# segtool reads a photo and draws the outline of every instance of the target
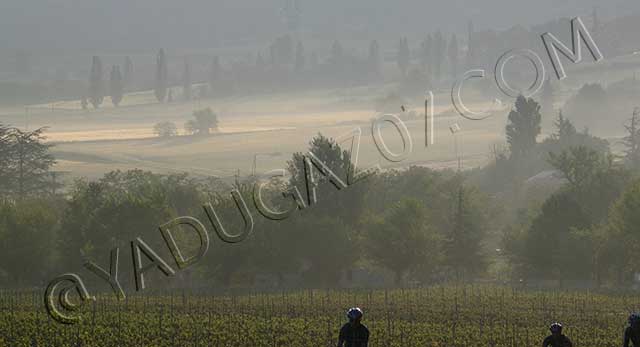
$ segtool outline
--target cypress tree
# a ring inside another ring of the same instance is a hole
[[[219,85],[219,81],[221,77],[221,68],[219,58],[218,56],[215,56],[212,61],[211,68],[209,76],[209,80],[210,88],[213,94],[215,95],[215,93],[219,92],[219,88],[216,87]]]
[[[126,55],[124,62],[123,73],[122,71],[123,79],[123,86],[128,87],[130,87],[133,81],[133,63],[130,57]]]
[[[104,85],[103,76],[102,64],[101,60],[98,56],[94,56],[93,58],[90,76],[89,83],[89,98],[92,105],[97,109],[103,103],[105,89]]]
[[[191,99],[192,80],[191,79],[191,67],[188,58],[185,58],[184,64],[183,81],[183,97],[185,101],[187,101]]]
[[[164,49],[160,49],[157,55],[156,70],[156,76],[154,92],[156,97],[159,102],[163,102],[165,99],[167,91],[167,86],[168,82],[167,80],[168,76],[168,72],[166,62],[166,58],[165,54]]]
[[[455,34],[453,34],[450,42],[448,48],[448,57],[450,64],[451,74],[452,78],[455,78],[457,74],[458,64],[458,47],[457,38]]]
[[[123,97],[123,91],[124,87],[122,75],[119,66],[113,65],[110,76],[110,92],[111,98],[113,105],[117,107],[120,103]]]
[[[380,54],[380,48],[378,43],[377,40],[373,40],[370,44],[369,49],[369,54],[368,59],[371,73],[372,72],[377,77],[380,73],[380,67],[381,63]]]

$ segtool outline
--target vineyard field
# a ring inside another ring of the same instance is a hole
[[[458,346],[538,346],[547,334],[549,322],[560,321],[565,325],[565,332],[573,341],[575,347],[608,347],[619,346],[629,312],[637,310],[640,296],[628,293],[607,294],[569,291],[527,291],[507,287],[485,286],[440,286],[417,289],[391,290],[309,290],[272,294],[223,295],[175,293],[168,295],[136,295],[120,301],[109,295],[99,296],[95,302],[87,301],[79,312],[83,320],[75,325],[62,325],[50,319],[44,307],[42,292],[1,292],[0,297],[0,346],[217,346],[285,347],[335,346],[339,328],[345,321],[344,313],[350,306],[360,306],[365,313],[363,322],[371,332],[370,346]]]

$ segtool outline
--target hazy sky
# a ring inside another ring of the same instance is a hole
[[[168,47],[190,48],[213,47],[220,43],[262,41],[286,31],[281,9],[286,0],[24,0],[1,0],[0,13],[0,43],[3,48],[52,49],[122,49]],[[465,32],[467,20],[472,19],[477,28],[504,28],[517,24],[528,26],[564,16],[589,15],[595,6],[603,19],[625,15],[640,10],[640,2],[636,0],[612,0],[605,3],[598,0],[448,0],[444,1],[414,0],[299,0],[300,14],[300,31],[304,36],[323,39],[334,37],[356,38],[406,35],[410,36],[437,30]]]

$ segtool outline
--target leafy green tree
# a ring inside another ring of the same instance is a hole
[[[92,64],[89,81],[89,98],[92,105],[97,109],[102,103],[104,98],[105,90],[104,82],[103,77],[103,68],[101,60],[99,56],[93,56]]]
[[[589,227],[589,220],[588,216],[574,195],[569,190],[563,190],[553,195],[544,202],[539,213],[533,220],[525,238],[524,244],[526,245],[525,255],[529,269],[529,274],[539,278],[553,278],[562,281],[566,279],[588,278],[590,273],[589,264],[589,259],[577,257],[574,246],[576,242],[573,230],[582,229]]]
[[[192,134],[201,135],[206,135],[210,134],[211,130],[217,130],[218,126],[218,119],[217,115],[209,107],[204,109],[198,110],[193,112],[193,117],[196,119],[188,121],[185,125],[186,131]]]
[[[110,76],[110,93],[112,102],[114,106],[118,106],[122,100],[123,96],[124,88],[124,84],[120,70],[119,66],[113,65]]]
[[[515,105],[515,109],[511,110],[508,116],[508,123],[506,127],[506,133],[507,141],[510,147],[511,154],[511,158],[517,158],[522,159],[527,158],[536,144],[536,140],[541,130],[541,123],[540,106],[534,99],[525,97],[521,95],[516,99]]]
[[[396,203],[381,217],[371,217],[372,221],[365,235],[365,245],[366,253],[373,263],[389,269],[395,274],[395,285],[401,285],[404,277],[411,271],[421,271],[432,272],[439,262],[441,250],[439,237],[427,219],[425,206],[420,202],[414,199],[407,198]]]
[[[623,139],[623,144],[625,147],[625,160],[627,164],[632,170],[636,170],[640,169],[640,108],[634,108],[633,115],[624,126],[628,134]]]
[[[53,269],[56,252],[55,244],[57,228],[59,218],[58,211],[54,208],[59,202],[40,198],[28,199],[15,202],[0,202],[0,265],[0,269],[7,273],[9,281],[8,286],[23,287],[29,285],[40,284],[43,278],[50,276]]]
[[[177,129],[176,125],[172,122],[160,122],[155,125],[153,130],[156,135],[163,138],[175,136],[177,135]]]
[[[49,192],[50,183],[50,168],[55,162],[54,157],[50,154],[49,149],[53,146],[44,142],[44,132],[47,128],[40,128],[33,131],[25,131],[15,128],[10,128],[7,132],[6,128],[3,141],[7,146],[2,153],[4,157],[0,158],[3,163],[0,167],[4,167],[4,173],[5,193],[19,198],[23,198],[29,195],[35,195]]]
[[[164,242],[160,236],[157,227],[179,216],[193,216],[203,221],[201,186],[184,175],[159,175],[140,170],[125,171],[115,171],[105,174],[100,180],[93,182],[79,180],[70,188],[68,205],[65,209],[61,223],[59,243],[66,251],[61,259],[67,268],[78,268],[87,257],[98,264],[108,264],[110,250],[115,247],[119,247],[121,252],[128,250],[129,242],[140,235],[162,258],[171,263],[171,257]],[[130,267],[122,267],[120,278],[128,278],[132,275]],[[182,246],[184,237],[181,230],[176,230],[176,238]],[[188,239],[184,248],[188,250],[194,242]]]
[[[615,254],[615,259],[608,265],[615,271],[617,279],[620,284],[630,281],[630,274],[637,273],[640,269],[636,258],[640,247],[640,180],[634,180],[627,188],[617,202],[612,206],[608,221],[607,231],[612,242],[612,249]]]
[[[324,176],[320,174],[316,168],[312,166],[312,171],[317,181],[316,193],[317,201],[312,208],[316,213],[330,215],[348,222],[356,221],[362,210],[362,196],[358,196],[365,190],[363,182],[358,182],[346,189],[339,190]],[[334,173],[343,183],[347,184],[347,176],[352,168],[350,152],[341,148],[342,147],[332,139],[319,134],[310,141],[308,151],[312,153]],[[291,187],[297,187],[308,202],[310,197],[307,191],[307,183],[304,159],[307,153],[298,152],[293,154],[292,159],[287,162],[288,171],[291,175],[289,183]]]
[[[486,257],[483,251],[483,243],[487,225],[485,213],[485,209],[477,200],[472,190],[467,189],[463,186],[459,187],[457,195],[457,201],[455,205],[454,212],[450,222],[451,227],[449,232],[445,234],[444,249],[445,263],[453,269],[457,279],[462,280],[469,275],[474,275],[486,268]]]
[[[584,146],[577,146],[556,155],[551,153],[549,160],[553,167],[562,173],[564,178],[569,182],[569,187],[572,191],[576,200],[580,202],[589,217],[589,226],[604,222],[610,206],[621,194],[630,179],[630,173],[622,166],[617,164],[610,153],[601,153]]]
[[[166,96],[168,85],[168,75],[167,62],[164,49],[160,49],[157,55],[156,60],[156,69],[155,80],[154,93],[156,97],[159,102],[164,102]]]
[[[313,251],[300,257],[310,263],[310,267],[306,274],[308,279],[321,284],[331,283],[337,280],[342,271],[352,266],[359,256],[358,240],[363,221],[365,191],[369,188],[366,178],[352,184],[345,188],[339,189],[325,176],[319,173],[315,166],[311,163],[311,171],[317,183],[316,190],[316,202],[312,200],[311,189],[307,190],[306,174],[304,160],[308,153],[296,152],[286,164],[290,175],[288,189],[298,188],[307,203],[307,208],[300,212],[300,220],[310,221],[311,225],[316,227],[299,226],[299,230],[306,230],[299,241],[302,247]],[[319,134],[310,141],[308,152],[312,153],[344,183],[348,182],[347,175],[352,170],[351,155],[350,151],[344,150],[334,140]],[[321,267],[325,273],[314,273],[312,269],[318,272]],[[328,245],[319,249],[319,244]],[[343,259],[338,264],[335,259]],[[344,250],[349,250],[347,254],[343,254]]]
[[[582,187],[593,180],[597,174],[605,169],[609,164],[601,154],[584,146],[572,147],[567,151],[564,151],[559,154],[549,153],[549,161],[552,166],[561,172],[566,180],[575,187]]]

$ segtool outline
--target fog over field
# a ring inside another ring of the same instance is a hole
[[[607,346],[640,347],[640,267],[636,259],[640,244],[640,2],[628,0],[482,1],[284,0],[184,1],[6,0],[0,9],[0,346],[340,346]]]

